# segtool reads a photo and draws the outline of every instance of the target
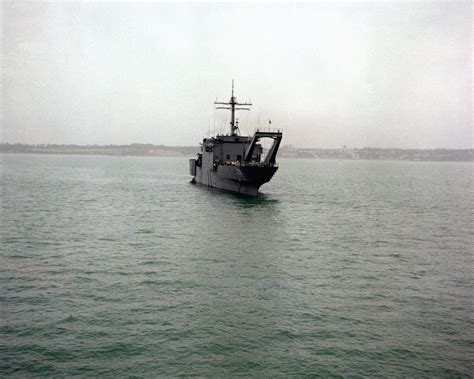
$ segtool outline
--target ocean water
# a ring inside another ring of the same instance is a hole
[[[474,377],[473,164],[372,161],[280,160],[280,169],[258,198],[246,198],[190,184],[186,158],[25,155],[1,155],[0,356],[0,376],[47,376],[154,377],[158,376],[255,377]]]

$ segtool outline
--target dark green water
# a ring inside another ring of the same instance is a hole
[[[282,160],[274,180],[261,189],[266,194],[253,200],[189,184],[186,158],[124,157],[1,155],[0,376],[214,376],[470,377],[474,376],[473,165],[469,163],[435,163],[359,161]]]

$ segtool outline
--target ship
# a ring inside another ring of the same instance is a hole
[[[232,91],[230,100],[226,102],[215,101],[216,109],[223,109],[231,111],[230,130],[229,134],[215,136],[202,139],[201,148],[196,158],[189,160],[189,168],[192,178],[191,182],[244,195],[257,196],[262,185],[270,181],[278,169],[276,157],[283,135],[281,130],[261,130],[257,129],[253,135],[247,136],[240,135],[239,124],[235,111],[250,110],[251,102],[239,103],[234,95],[234,84],[232,80]],[[272,145],[267,149],[263,149],[261,139],[269,139]]]

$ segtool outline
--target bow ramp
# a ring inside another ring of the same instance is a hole
[[[264,138],[268,138],[273,139],[273,143],[267,154],[263,165],[274,165],[276,160],[276,156],[282,139],[282,134],[279,130],[277,131],[261,131],[257,130],[254,135],[250,142],[250,143],[245,152],[243,162],[251,162],[253,157],[255,148],[260,140],[260,139]]]

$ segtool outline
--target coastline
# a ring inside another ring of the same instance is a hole
[[[310,159],[368,160],[424,161],[435,162],[474,162],[474,149],[410,149],[388,148],[345,148],[333,149],[311,148],[297,148],[290,146],[282,146],[279,153],[279,158]],[[0,143],[0,153],[13,154],[43,154],[66,155],[87,155],[120,156],[185,157],[193,156],[200,150],[199,146],[172,146],[145,144],[115,145],[35,145]]]

